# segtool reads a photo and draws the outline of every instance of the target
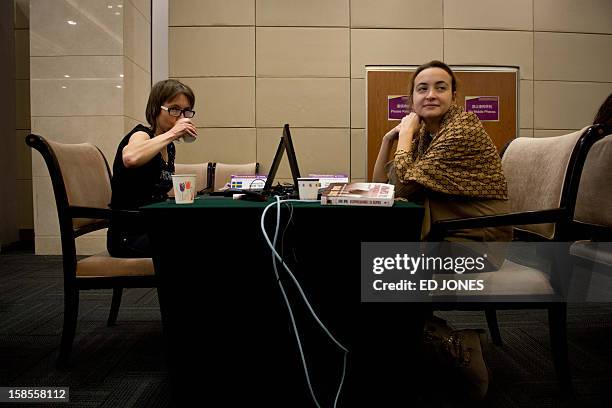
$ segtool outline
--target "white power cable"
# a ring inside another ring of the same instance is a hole
[[[275,196],[277,202],[267,205],[262,214],[260,223],[262,232],[265,239],[272,252],[272,259],[274,272],[289,313],[292,325],[295,335],[308,387],[311,395],[317,407],[321,407],[312,387],[307,365],[295,319],[292,309],[279,275],[277,267],[276,260],[280,261],[284,268],[292,279],[311,314],[318,324],[332,341],[344,352],[342,375],[334,401],[334,407],[336,407],[343,385],[346,372],[346,368],[348,349],[339,342],[335,338],[321,321],[312,307],[307,297],[298,281],[276,249],[276,244],[280,226],[281,203],[298,202],[318,202],[318,200],[281,200],[279,196]],[[265,218],[267,211],[275,205],[277,208],[276,224],[273,242],[272,243],[265,229]]]

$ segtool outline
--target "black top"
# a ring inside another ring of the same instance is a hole
[[[126,168],[123,162],[122,153],[124,148],[128,143],[133,134],[140,131],[145,132],[151,138],[155,137],[152,130],[142,125],[138,125],[128,133],[119,144],[113,164],[113,176],[111,181],[112,189],[112,195],[110,207],[115,210],[136,210],[141,206],[166,200],[168,191],[172,188],[172,175],[174,171],[175,145],[171,143],[167,146],[168,156],[168,163],[163,160],[161,153],[156,154],[150,161],[141,166],[133,168]],[[135,225],[119,225],[116,219],[111,222],[111,227],[116,230],[127,230],[135,232],[141,229]]]

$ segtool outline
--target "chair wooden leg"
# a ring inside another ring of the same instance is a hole
[[[79,296],[79,292],[77,288],[69,290],[65,290],[64,297],[64,312],[63,327],[59,354],[57,364],[60,367],[66,366],[69,359],[75,334],[78,316]]]
[[[560,388],[562,394],[570,397],[573,393],[573,389],[569,366],[567,338],[567,307],[565,303],[556,303],[548,307],[548,312],[549,324],[551,347],[554,365]]]
[[[493,343],[498,346],[502,346],[503,344],[498,324],[497,318],[496,309],[487,307],[485,310],[485,314],[489,330]]]
[[[116,324],[116,322],[122,297],[123,288],[113,288],[113,295],[108,319],[107,326],[112,326]]]

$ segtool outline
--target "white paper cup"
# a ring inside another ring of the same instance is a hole
[[[299,200],[316,200],[318,196],[318,191],[320,187],[320,183],[318,178],[298,178],[298,184]]]
[[[176,204],[189,204],[194,202],[196,191],[196,174],[176,174],[172,175],[175,200]]]

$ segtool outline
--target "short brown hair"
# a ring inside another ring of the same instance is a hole
[[[443,62],[437,60],[433,60],[429,62],[419,66],[415,71],[411,78],[410,85],[408,92],[409,98],[411,102],[416,78],[420,72],[430,68],[438,68],[442,69],[448,73],[451,77],[452,81],[451,86],[452,92],[455,93],[457,88],[457,81],[456,77],[454,73],[448,65]]]
[[[172,99],[180,94],[184,94],[188,100],[191,108],[193,109],[195,102],[195,95],[190,87],[174,79],[161,80],[152,86],[148,100],[145,113],[147,122],[155,132],[156,120],[161,111],[161,106],[167,101]]]

